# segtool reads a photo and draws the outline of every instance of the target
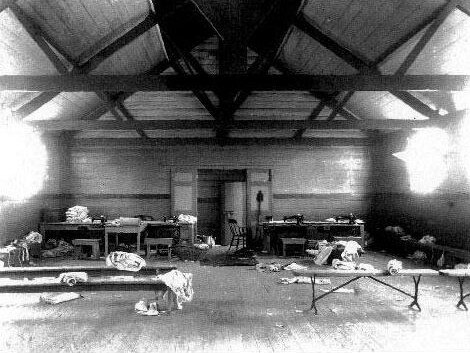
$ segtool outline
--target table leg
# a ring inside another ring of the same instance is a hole
[[[469,293],[465,295],[463,293],[463,284],[465,280],[465,277],[458,277],[459,284],[460,290],[460,297],[459,301],[456,306],[458,307],[456,308],[460,308],[460,306],[464,306],[463,307],[467,312],[468,310],[468,309],[463,299],[469,295],[470,295],[470,293]]]
[[[105,246],[104,250],[105,258],[108,254],[108,247],[109,245],[108,232],[105,231]]]
[[[309,279],[311,279],[312,289],[312,303],[310,309],[310,310],[314,309],[314,314],[316,315],[318,314],[316,306],[315,289],[315,281],[316,277],[314,274],[314,276]]]

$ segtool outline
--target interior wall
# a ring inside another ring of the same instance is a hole
[[[58,136],[53,136],[43,137],[42,141],[46,146],[48,156],[47,175],[42,188],[37,195],[23,201],[0,200],[0,245],[5,245],[11,240],[20,238],[31,231],[37,231],[39,222],[45,220],[55,220],[62,213],[67,202],[64,196],[69,190],[68,183],[68,176],[70,172],[70,167],[67,143],[68,138],[65,134]]]
[[[459,248],[470,249],[470,217],[470,184],[463,171],[457,155],[453,154],[448,156],[447,161],[450,169],[448,177],[434,192],[427,194],[421,194],[410,191],[408,175],[405,163],[391,154],[401,151],[406,147],[406,142],[411,133],[403,133],[387,136],[382,136],[376,140],[372,155],[373,175],[375,190],[375,196],[372,203],[372,217],[379,235],[381,229],[388,225],[401,225],[406,232],[418,238],[428,234],[436,237],[438,243]]]
[[[139,214],[148,214],[158,218],[170,215],[170,168],[185,167],[197,169],[228,169],[267,168],[273,170],[273,180],[274,218],[278,219],[293,213],[302,213],[309,219],[319,219],[345,213],[368,214],[370,209],[371,195],[368,191],[370,187],[370,155],[368,146],[321,147],[257,146],[213,146],[196,145],[190,146],[148,148],[116,147],[76,147],[71,152],[70,195],[70,205],[77,204],[87,206],[93,214],[105,214],[109,218]]]

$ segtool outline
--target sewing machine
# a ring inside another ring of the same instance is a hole
[[[299,225],[303,223],[304,217],[304,216],[300,214],[295,214],[297,215],[285,216],[283,217],[283,221],[285,222],[289,220],[296,220],[297,224]]]

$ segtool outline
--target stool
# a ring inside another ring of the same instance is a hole
[[[286,257],[286,245],[301,245],[302,247],[302,253],[304,252],[304,248],[306,240],[305,238],[280,238],[282,245],[283,256]]]
[[[150,258],[150,246],[155,245],[158,252],[158,245],[163,245],[167,247],[168,251],[168,259],[170,262],[171,258],[171,251],[173,243],[173,238],[146,238],[144,242],[145,245],[146,243],[146,250],[147,258]]]
[[[82,249],[83,246],[91,246],[92,248],[92,253],[91,257],[95,259],[99,259],[100,252],[99,249],[99,243],[100,239],[74,239],[73,238],[72,243],[76,248],[79,248],[80,252],[83,252]]]

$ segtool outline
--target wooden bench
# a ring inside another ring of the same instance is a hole
[[[146,238],[144,242],[146,245],[146,257],[150,259],[150,250],[151,246],[155,246],[157,249],[157,254],[158,252],[158,246],[161,245],[165,246],[167,248],[168,260],[169,261],[171,260],[171,256],[173,243],[173,238]]]
[[[393,289],[413,299],[409,306],[411,308],[415,306],[421,311],[418,301],[419,288],[419,284],[422,276],[438,276],[440,272],[429,269],[412,269],[402,270],[396,275],[392,275],[386,270],[381,270],[379,269],[371,271],[357,270],[340,270],[319,268],[317,269],[297,270],[293,271],[294,275],[301,276],[310,277],[312,285],[312,302],[310,310],[314,310],[315,315],[318,313],[316,305],[317,301],[354,281],[364,277],[369,278],[383,285]],[[353,277],[353,278],[325,293],[319,296],[315,296],[315,279],[318,277]],[[414,293],[412,294],[381,280],[375,277],[403,277],[406,276],[412,277],[414,282]]]
[[[459,284],[460,293],[460,297],[458,302],[456,306],[458,307],[459,309],[461,305],[464,309],[468,311],[468,309],[464,301],[464,299],[470,295],[470,292],[466,294],[464,294],[463,287],[464,282],[467,277],[470,277],[470,269],[447,269],[445,270],[441,270],[439,271],[441,275],[443,275],[453,277],[457,277]]]
[[[74,266],[72,267],[41,267],[19,268],[0,268],[0,293],[25,293],[48,292],[92,291],[125,291],[148,290],[163,290],[167,288],[163,282],[155,280],[154,276],[176,269],[176,267],[147,266],[136,272],[121,271],[112,267],[86,266]],[[69,272],[85,272],[90,276],[86,282],[78,282],[72,286],[61,282],[56,278],[59,274]]]

